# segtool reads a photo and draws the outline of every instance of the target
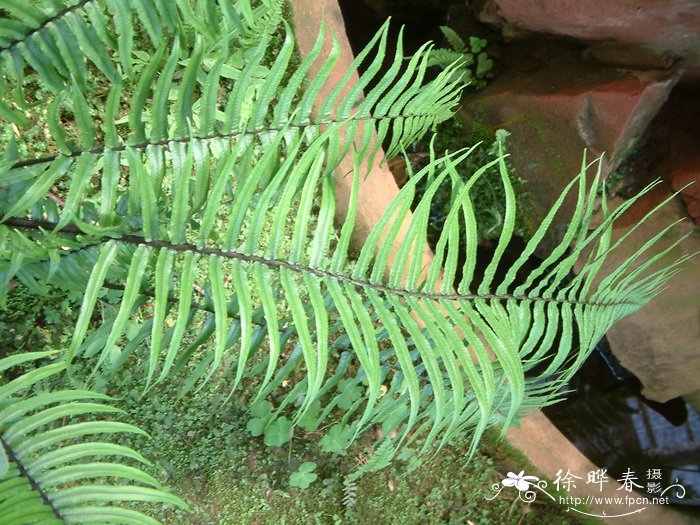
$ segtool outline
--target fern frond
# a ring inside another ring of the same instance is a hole
[[[283,2],[280,0],[262,0],[261,5],[254,8],[249,0],[239,0],[235,8],[225,7],[224,9],[230,13],[229,16],[232,19],[237,17],[241,22],[239,29],[242,41],[251,46],[263,35],[271,35],[279,26],[283,20]]]
[[[101,394],[80,390],[59,390],[30,393],[34,386],[62,371],[66,361],[58,361],[20,374],[4,381],[0,387],[0,448],[7,460],[7,469],[0,473],[0,513],[3,523],[159,523],[139,511],[114,505],[113,502],[159,502],[186,508],[184,502],[165,491],[154,478],[136,467],[114,462],[114,458],[128,459],[146,465],[150,465],[140,454],[124,446],[91,440],[92,435],[111,433],[144,433],[134,426],[110,420],[77,422],[75,418],[89,414],[113,414],[121,411],[104,403],[110,398]],[[16,367],[51,357],[56,352],[34,352],[0,359],[0,374],[5,375]]]
[[[281,22],[282,2],[278,0],[267,0],[253,10],[248,0],[239,0],[236,7],[229,1],[218,1],[219,10],[215,9],[213,0],[178,0],[174,1],[152,0],[83,0],[71,2],[44,0],[29,3],[17,0],[10,0],[3,6],[8,16],[0,20],[0,68],[13,90],[10,100],[0,84],[0,98],[4,99],[0,108],[18,126],[26,125],[21,112],[11,107],[11,102],[21,110],[28,108],[24,96],[24,85],[28,69],[36,73],[44,86],[56,95],[73,84],[94,90],[94,82],[88,82],[91,65],[110,83],[126,82],[133,77],[136,66],[136,53],[144,45],[137,33],[144,31],[153,50],[172,45],[175,40],[188,49],[193,34],[205,38],[208,48],[220,47],[223,42],[236,43],[247,49],[262,36],[270,36]]]
[[[274,394],[279,401],[269,422],[294,408],[294,423],[317,429],[327,419],[334,419],[332,448],[341,449],[374,424],[397,435],[392,448],[421,437],[424,450],[471,431],[473,449],[486,428],[495,424],[505,430],[526,407],[548,405],[612,323],[640,307],[653,296],[674,269],[632,268],[636,254],[598,285],[603,260],[618,244],[610,244],[612,224],[630,204],[606,215],[601,225],[588,232],[601,173],[586,191],[586,164],[560,197],[515,263],[506,269],[502,259],[514,234],[515,198],[502,156],[497,160],[506,197],[502,230],[493,259],[477,278],[477,234],[470,188],[489,166],[484,166],[464,183],[455,168],[472,150],[436,158],[409,180],[368,237],[356,261],[349,255],[358,207],[358,187],[383,142],[391,156],[451,115],[462,88],[453,63],[431,81],[424,81],[431,50],[426,44],[406,64],[400,38],[390,68],[378,77],[387,50],[388,28],[385,24],[324,101],[318,98],[340,51],[334,38],[329,56],[320,58],[326,36],[323,28],[314,48],[295,70],[290,69],[294,40],[286,25],[286,39],[270,64],[265,62],[270,36],[264,34],[238,69],[229,67],[227,42],[213,48],[202,33],[193,34],[191,47],[181,47],[177,39],[160,44],[133,81],[111,85],[102,129],[98,129],[77,80],[55,104],[70,104],[79,133],[77,148],[61,136],[55,110],[50,131],[61,153],[49,157],[22,159],[10,148],[0,162],[0,297],[7,293],[12,278],[40,293],[43,283],[56,282],[83,291],[84,298],[66,360],[91,359],[94,369],[117,369],[141,341],[150,340],[144,367],[149,387],[199,360],[182,390],[202,387],[216,373],[229,374],[232,392],[245,380],[257,382],[256,401]],[[516,278],[543,239],[567,193],[577,192],[577,207],[560,246],[521,282]],[[431,264],[423,268],[431,201],[447,179],[456,190]],[[337,167],[347,154],[353,157],[352,189],[346,220],[338,233],[333,227]],[[122,301],[108,312],[101,327],[93,326],[93,314],[104,288],[120,289]],[[118,107],[129,99],[128,136],[117,127]],[[136,313],[143,320],[133,341],[125,342],[125,327]],[[49,193],[60,182],[67,188],[60,206]],[[426,181],[424,197],[410,214],[419,181]],[[320,72],[302,89],[306,74],[318,59]],[[588,263],[576,277],[565,282],[580,258]],[[349,81],[362,63],[367,67],[356,84]],[[326,408],[313,414],[320,401]]]
[[[271,38],[265,34],[251,53],[250,59],[237,74],[233,87],[223,100],[219,93],[229,80],[223,76],[228,47],[224,46],[207,60],[203,42],[197,40],[190,56],[186,58],[177,42],[159,47],[149,63],[134,83],[133,95],[129,96],[130,85],[113,84],[107,103],[107,114],[101,129],[96,126],[77,85],[58,103],[74,115],[81,139],[79,146],[67,147],[57,110],[50,114],[49,128],[62,154],[32,159],[15,159],[11,167],[48,166],[45,173],[53,173],[50,163],[62,168],[70,158],[71,168],[76,170],[81,158],[86,172],[93,170],[99,158],[108,157],[112,174],[121,160],[128,156],[127,149],[139,155],[147,154],[152,159],[191,144],[200,152],[196,157],[208,154],[208,150],[244,150],[254,140],[266,145],[281,133],[290,149],[297,140],[309,142],[325,134],[334,154],[328,161],[336,166],[356,141],[359,152],[371,162],[384,141],[388,156],[397,155],[401,143],[410,143],[450,116],[459,99],[461,84],[451,78],[451,67],[430,82],[423,82],[430,54],[427,44],[404,67],[401,39],[391,68],[379,79],[374,79],[385,54],[388,29],[386,24],[357,59],[326,101],[317,100],[321,86],[329,82],[330,71],[337,58],[337,47],[322,63],[322,70],[304,90],[302,83],[312,64],[318,60],[325,38],[323,27],[313,51],[295,70],[290,72],[290,60],[294,47],[294,39],[287,26],[287,36],[273,64],[266,69],[261,64]],[[130,99],[131,110],[129,116],[130,136],[124,141],[114,124],[119,101]],[[349,87],[350,75],[373,53],[375,57],[357,84]],[[364,97],[361,90],[372,80],[379,80],[374,89]],[[177,99],[171,103],[167,94],[177,89]],[[104,143],[96,144],[96,137],[104,135]],[[319,114],[311,116],[316,106]],[[202,95],[194,100],[197,90]]]
[[[347,476],[344,481],[344,491],[346,495],[343,502],[346,507],[351,508],[355,505],[357,488],[354,482],[366,473],[379,471],[390,465],[395,455],[395,447],[390,439],[385,439],[373,452],[369,459],[361,465],[353,472]]]
[[[46,87],[56,94],[73,78],[83,86],[87,77],[86,57],[111,82],[117,81],[120,76],[110,57],[111,51],[119,48],[122,69],[127,72],[132,70],[131,50],[133,43],[133,15],[142,15],[149,29],[149,36],[155,45],[163,39],[163,30],[160,19],[172,23],[172,11],[165,13],[166,3],[145,0],[132,3],[115,0],[84,0],[63,4],[46,0],[29,3],[12,0],[4,7],[10,16],[4,19],[0,33],[0,62],[4,75],[12,76],[21,89],[25,65],[30,66],[39,76]],[[114,28],[110,28],[110,14],[114,16]]]
[[[473,63],[473,55],[446,49],[433,49],[430,54],[429,65],[432,66],[438,66],[442,68],[449,66],[450,64],[457,63],[464,69]]]
[[[448,26],[440,26],[441,31],[447,40],[451,48],[456,52],[463,53],[468,51],[467,46],[463,39],[451,28]]]
[[[283,404],[297,400],[297,422],[317,399],[325,398],[330,409],[343,405],[337,373],[329,377],[333,351],[348,351],[357,371],[349,384],[367,388],[360,402],[346,408],[344,421],[352,422],[353,435],[402,414],[392,425],[403,427],[402,439],[425,435],[425,448],[471,429],[475,442],[490,424],[507,428],[525,406],[544,406],[556,399],[560,385],[565,383],[613,322],[643,305],[668,275],[664,269],[640,285],[623,274],[632,258],[604,282],[604,288],[594,292],[593,285],[605,256],[617,246],[608,246],[612,223],[624,209],[609,213],[601,226],[587,233],[599,177],[586,192],[585,167],[562,195],[502,282],[493,282],[514,227],[514,198],[503,160],[499,160],[507,201],[503,232],[494,257],[480,282],[474,282],[476,255],[473,248],[476,234],[469,189],[486,167],[462,185],[448,217],[432,263],[424,272],[422,259],[431,199],[446,177],[461,185],[455,167],[470,151],[435,160],[408,182],[368,239],[351,272],[346,271],[351,226],[344,228],[331,250],[332,181],[324,171],[323,143],[314,142],[299,158],[290,157],[269,176],[273,154],[263,158],[240,180],[226,179],[239,186],[226,213],[223,242],[213,245],[212,231],[202,222],[204,235],[187,243],[170,216],[157,214],[153,224],[171,224],[170,233],[158,239],[161,228],[144,229],[145,234],[93,237],[90,242],[103,242],[86,287],[86,295],[70,353],[81,348],[98,292],[110,274],[125,283],[123,301],[108,332],[102,335],[100,365],[118,341],[143,286],[145,268],[155,266],[155,299],[152,340],[171,340],[168,360],[172,362],[190,316],[193,275],[205,273],[214,314],[206,339],[212,339],[213,351],[205,363],[207,381],[233,346],[237,350],[232,387],[255,368],[263,376],[259,396],[264,396],[302,365],[305,378]],[[561,245],[518,286],[514,276],[540,243],[567,193],[578,187],[577,210]],[[416,184],[425,176],[432,179],[420,204],[415,209],[404,241],[395,238],[412,202]],[[285,344],[284,327],[292,323],[296,357],[278,371]],[[564,287],[563,281],[583,254],[590,258],[585,270]],[[270,347],[266,367],[253,366],[263,336]],[[177,324],[168,330],[163,319],[175,306],[172,297],[179,295]],[[151,348],[149,379],[161,362],[160,343]],[[314,229],[309,220],[319,190],[324,205]],[[458,269],[459,240],[467,237],[467,261]],[[285,226],[293,216],[298,217],[291,242],[284,243]],[[215,179],[204,200],[219,210],[221,199],[211,193],[218,183]],[[118,254],[129,257],[128,272],[113,270]],[[389,247],[398,244],[397,264],[388,270]],[[261,228],[271,213],[271,231]],[[9,219],[9,226],[33,228]],[[160,210],[175,210],[174,201]],[[344,334],[335,341],[331,334]]]

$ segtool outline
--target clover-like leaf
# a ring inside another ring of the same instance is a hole
[[[350,409],[356,400],[360,398],[362,394],[362,389],[358,384],[351,385],[351,380],[341,380],[338,384],[337,389],[339,390],[340,394],[338,398],[337,405],[344,410]]]
[[[320,421],[319,419],[321,404],[319,400],[315,400],[309,407],[308,411],[299,419],[298,424],[300,427],[308,431],[314,431],[318,425]]]
[[[469,39],[469,41],[472,52],[477,53],[484,49],[487,44],[487,40],[472,36]]]
[[[314,471],[317,467],[316,463],[312,462],[305,462],[299,466],[298,470],[290,476],[290,485],[296,487],[303,489],[307,488],[312,483],[319,477]]]
[[[330,428],[326,435],[320,440],[320,444],[323,451],[342,455],[346,454],[345,449],[349,446],[352,436],[352,431],[349,426],[338,424]]]
[[[255,437],[262,435],[264,433],[265,429],[272,417],[272,404],[266,400],[262,400],[253,405],[250,410],[255,417],[250,419],[245,428]]]
[[[481,77],[492,70],[494,64],[492,60],[488,56],[485,52],[480,52],[477,58],[477,63],[476,76]]]
[[[260,418],[265,417],[270,415],[272,410],[272,405],[269,401],[261,400],[252,405],[250,409],[251,414],[256,417]]]
[[[264,443],[268,446],[280,446],[288,442],[291,438],[292,422],[283,416],[276,419],[264,429]]]
[[[254,418],[249,420],[245,428],[250,432],[252,436],[256,437],[262,435],[267,424],[267,419],[261,418]]]

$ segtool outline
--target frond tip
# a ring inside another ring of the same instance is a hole
[[[0,383],[0,469],[0,510],[2,524],[49,523],[96,523],[153,524],[159,522],[134,509],[118,506],[114,502],[154,502],[171,504],[183,508],[188,507],[181,500],[165,491],[153,477],[139,469],[123,463],[127,461],[150,465],[141,455],[125,446],[94,440],[90,436],[117,433],[145,433],[132,425],[110,420],[93,420],[79,422],[76,418],[89,414],[113,414],[121,411],[103,403],[110,398],[101,394],[80,390],[57,390],[31,394],[32,386],[65,370],[65,362],[55,361]],[[34,352],[0,359],[0,377],[5,376],[17,366],[47,359],[53,352]]]

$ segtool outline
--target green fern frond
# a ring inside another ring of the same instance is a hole
[[[110,55],[113,50],[119,53],[123,70],[127,72],[132,70],[133,17],[141,15],[151,40],[155,45],[163,40],[163,20],[167,29],[172,31],[176,22],[174,4],[144,0],[131,3],[117,0],[83,0],[62,5],[48,0],[30,3],[12,0],[3,6],[9,16],[4,18],[0,32],[0,61],[4,76],[14,77],[20,88],[23,82],[25,64],[36,71],[44,85],[57,95],[72,78],[83,86],[87,77],[86,57],[110,82],[116,82],[120,76],[111,59]],[[108,27],[112,19],[115,27]]]
[[[113,84],[108,97],[104,122],[98,128],[77,83],[56,101],[64,113],[71,111],[79,132],[79,145],[67,145],[58,111],[50,111],[48,126],[52,136],[61,151],[59,155],[28,159],[13,159],[12,168],[34,167],[44,170],[44,180],[61,177],[81,167],[86,178],[101,158],[109,158],[108,169],[112,177],[129,150],[152,159],[165,155],[167,151],[192,145],[199,151],[197,159],[211,150],[245,149],[254,139],[265,145],[282,133],[289,148],[300,138],[308,142],[326,133],[332,151],[338,152],[329,162],[337,165],[356,139],[360,151],[370,163],[384,140],[388,155],[398,154],[401,143],[409,143],[449,116],[459,99],[461,83],[450,79],[451,68],[429,82],[423,83],[430,51],[427,45],[412,57],[407,67],[403,67],[402,45],[400,39],[392,67],[379,78],[375,78],[386,51],[388,23],[356,60],[327,100],[318,101],[320,88],[328,82],[330,71],[338,56],[338,47],[333,36],[333,51],[322,63],[321,71],[304,90],[301,82],[313,63],[318,60],[325,38],[323,27],[312,52],[295,71],[289,71],[294,39],[287,27],[287,38],[270,68],[260,66],[270,41],[270,36],[263,36],[240,71],[229,93],[222,98],[219,91],[229,83],[224,76],[228,46],[222,46],[205,61],[205,47],[201,40],[196,41],[189,58],[177,42],[160,46],[133,85]],[[129,132],[126,141],[115,125],[119,104],[130,99]],[[374,53],[372,62],[357,84],[350,86],[351,74]],[[372,80],[378,81],[372,91],[363,97],[362,90]],[[168,95],[177,91],[174,102]]]
[[[32,388],[65,369],[65,361],[59,361],[16,375],[11,375],[0,384],[0,450],[5,460],[5,470],[0,472],[0,514],[3,524],[50,523],[159,523],[138,511],[112,504],[116,502],[148,502],[167,503],[186,509],[184,502],[165,491],[153,477],[135,467],[113,462],[114,457],[150,465],[140,454],[124,446],[91,440],[94,435],[121,433],[144,433],[134,426],[106,419],[77,422],[76,418],[90,414],[114,414],[121,411],[104,403],[110,398],[101,394],[80,390],[57,390],[32,393]],[[32,352],[0,359],[0,377],[13,372],[14,368],[54,356],[55,352]]]
[[[360,466],[353,472],[346,477],[344,483],[344,487],[353,487],[353,482],[360,478],[366,473],[379,471],[390,465],[395,455],[395,447],[390,439],[385,439],[373,452],[369,459]],[[347,497],[343,500],[346,507],[353,507],[355,502],[351,500],[356,494],[357,487],[355,486],[354,494],[351,493],[351,497]],[[352,506],[347,504],[352,502]]]
[[[324,100],[318,96],[338,58],[339,45],[333,36],[328,57],[320,57],[327,36],[323,27],[314,48],[298,67],[291,67],[294,38],[285,24],[286,38],[272,61],[266,61],[271,36],[266,31],[236,67],[228,62],[231,43],[226,37],[217,46],[196,26],[184,45],[178,38],[160,40],[140,71],[111,85],[100,126],[79,81],[72,78],[51,104],[48,127],[58,152],[41,158],[21,157],[15,144],[0,159],[0,296],[5,297],[14,278],[38,294],[48,282],[83,292],[84,298],[64,366],[71,367],[76,359],[90,360],[96,374],[113,371],[139,349],[149,387],[193,365],[182,391],[203,387],[215,373],[229,375],[232,393],[244,380],[256,384],[255,401],[270,397],[278,400],[268,424],[294,411],[294,423],[313,429],[332,419],[335,447],[345,447],[374,424],[396,434],[392,448],[422,438],[424,450],[470,431],[473,450],[487,426],[509,427],[526,407],[550,404],[612,323],[639,308],[657,292],[676,267],[653,270],[650,262],[634,268],[636,254],[605,278],[597,276],[607,255],[619,245],[611,243],[612,224],[633,201],[606,215],[601,225],[589,232],[601,173],[586,190],[587,164],[565,190],[515,263],[506,269],[502,259],[514,234],[515,198],[502,156],[497,160],[506,197],[502,230],[493,259],[477,280],[477,234],[470,188],[489,166],[484,166],[465,182],[455,168],[472,150],[433,159],[408,181],[367,238],[356,260],[349,253],[359,207],[358,187],[384,142],[391,157],[451,115],[462,89],[453,63],[432,80],[424,80],[432,49],[427,44],[405,62],[400,37],[390,67],[380,76],[387,49],[388,25],[384,25]],[[515,280],[543,239],[567,193],[577,193],[577,207],[560,245],[520,282]],[[431,201],[444,181],[451,181],[455,195],[430,265],[423,268]],[[352,176],[352,191],[345,221],[339,231],[334,230],[336,176]],[[93,316],[105,288],[121,292],[120,304],[106,308],[102,326],[94,327]],[[252,27],[250,3],[240,2],[227,18],[233,26]],[[61,131],[60,112],[71,111],[78,132],[72,142]],[[349,174],[335,174],[340,161],[350,155],[355,169]],[[125,341],[126,326],[136,317],[140,319],[135,338]],[[417,184],[426,180],[425,194],[411,214]],[[587,262],[576,277],[566,281],[580,259]],[[303,86],[308,72],[318,60],[318,73]],[[63,187],[60,205],[51,191]],[[366,71],[350,84],[361,63]],[[126,100],[129,115],[119,115]]]
[[[447,49],[432,49],[430,55],[428,65],[438,67],[442,69],[453,65],[456,66],[452,72],[455,77],[459,76],[462,80],[466,82],[470,80],[472,76],[470,67],[474,62],[472,54],[467,54]]]
[[[65,3],[52,0],[41,0],[29,3],[19,0],[9,0],[3,7],[8,16],[0,19],[0,67],[9,84],[0,86],[0,114],[21,127],[27,124],[20,110],[28,109],[24,96],[24,87],[28,68],[37,74],[42,84],[56,96],[75,83],[83,89],[96,89],[89,82],[91,65],[110,83],[127,82],[134,75],[136,54],[145,44],[140,32],[145,33],[152,50],[170,47],[176,39],[182,47],[189,48],[194,35],[206,39],[208,47],[220,47],[223,42],[238,43],[247,49],[262,36],[270,36],[281,22],[282,2],[278,0],[267,0],[254,9],[249,1],[209,0],[83,0]],[[11,87],[12,93],[5,93]]]
[[[206,291],[214,312],[199,344],[211,339],[213,348],[198,377],[208,380],[230,351],[236,352],[232,389],[255,368],[262,377],[258,398],[263,397],[302,366],[304,379],[282,404],[297,403],[296,422],[316,400],[325,399],[329,408],[343,406],[338,374],[332,372],[334,352],[349,352],[350,368],[358,370],[348,384],[366,389],[360,401],[347,408],[343,417],[355,435],[397,413],[404,417],[393,424],[403,427],[402,439],[424,435],[426,449],[437,439],[443,444],[456,435],[471,429],[475,441],[492,424],[507,428],[524,407],[548,405],[613,322],[645,304],[669,273],[664,269],[639,282],[624,274],[632,259],[593,290],[594,279],[607,253],[612,223],[623,210],[608,214],[601,227],[587,233],[599,178],[585,191],[585,167],[562,196],[501,282],[492,282],[514,228],[514,198],[504,163],[500,161],[507,202],[504,229],[493,259],[480,282],[473,282],[476,259],[473,207],[468,190],[484,169],[463,184],[454,167],[469,151],[435,160],[409,181],[368,238],[351,272],[346,270],[352,223],[347,223],[331,250],[333,203],[332,179],[323,170],[325,156],[322,141],[313,143],[299,158],[291,157],[267,178],[271,155],[264,157],[240,180],[225,179],[240,186],[227,208],[223,242],[201,220],[199,237],[187,242],[187,234],[172,219],[177,197],[158,209],[153,228],[144,228],[144,235],[85,236],[99,245],[85,289],[85,299],[69,355],[78,355],[101,287],[107,280],[123,282],[124,294],[119,310],[100,340],[98,367],[112,354],[145,286],[147,268],[151,268],[154,291],[149,380],[162,365],[166,374],[178,355],[178,347],[191,321],[193,276],[207,274]],[[578,206],[561,246],[517,287],[514,277],[543,238],[566,194],[578,186]],[[449,213],[431,265],[424,274],[422,260],[431,198],[446,177],[462,187]],[[432,178],[422,201],[414,211],[405,240],[396,241],[398,226],[406,219],[417,183],[424,177]],[[565,287],[561,283],[585,253],[590,263]],[[6,225],[26,230],[59,226],[8,219]],[[314,229],[309,223],[318,190],[324,203]],[[284,243],[285,226],[293,215],[298,218],[290,243]],[[457,264],[460,240],[466,237],[468,254],[461,269]],[[204,199],[218,210],[222,200],[213,194],[216,178]],[[280,361],[291,341],[297,346],[284,367]],[[394,266],[388,269],[389,248],[399,245]],[[164,319],[177,309],[177,323],[168,329]],[[256,356],[263,338],[267,341],[268,356]],[[264,217],[271,217],[271,230],[263,231]],[[526,373],[539,367],[543,370],[526,379]],[[354,214],[358,202],[352,201],[349,214]],[[172,225],[169,233],[155,224]],[[633,272],[636,276],[646,269],[647,263]],[[354,172],[356,186],[361,172]],[[119,257],[128,262],[115,265]]]
[[[469,51],[465,42],[453,29],[448,26],[440,26],[441,31],[447,40],[450,46],[455,52],[463,53]]]
[[[460,78],[474,87],[483,87],[486,74],[490,72],[494,64],[484,50],[487,41],[473,36],[469,38],[469,45],[453,30],[447,26],[439,26],[442,32],[451,48],[440,48],[432,49],[430,53],[429,64],[443,69],[451,66],[455,67],[452,74],[454,78]]]
[[[280,0],[263,0],[259,6],[254,8],[249,0],[239,0],[235,9],[227,8],[230,12],[229,18],[239,17],[241,21],[240,27],[237,27],[241,34],[242,41],[250,45],[254,44],[259,39],[261,35],[271,35],[279,26],[283,21],[283,2]]]

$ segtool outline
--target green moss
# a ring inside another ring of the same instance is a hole
[[[477,122],[469,129],[454,116],[438,126],[433,147],[437,155],[456,151],[467,147],[476,146],[472,153],[456,167],[461,179],[465,181],[484,165],[498,158],[497,136]],[[477,232],[480,243],[486,243],[500,238],[505,214],[505,193],[498,165],[494,165],[485,171],[471,188],[470,192],[477,224]],[[506,164],[510,181],[516,196],[516,219],[514,235],[528,238],[530,229],[526,220],[529,207],[529,199],[522,180],[516,176],[513,166],[506,157]],[[434,198],[431,208],[431,218],[429,226],[429,241],[434,245],[437,241],[442,230],[452,196],[451,182],[446,180]],[[425,138],[418,146],[421,151],[430,151],[430,138]],[[421,198],[425,188],[425,183],[418,187],[416,201]],[[507,153],[507,139],[504,146]]]
[[[227,462],[212,473],[195,478],[183,476],[173,488],[190,503],[194,512],[168,511],[159,517],[166,523],[180,524],[236,524],[249,523],[274,525],[283,523],[291,525],[350,523],[362,524],[395,523],[406,525],[430,523],[443,524],[563,524],[599,523],[567,512],[564,507],[543,497],[529,506],[507,491],[490,502],[484,498],[492,494],[492,485],[500,482],[509,471],[535,472],[531,465],[505,444],[486,438],[480,451],[470,461],[466,461],[466,441],[445,449],[431,459],[415,462],[412,458],[396,461],[387,469],[366,475],[352,485],[344,484],[344,472],[356,462],[361,461],[361,457],[340,459],[327,456],[316,456],[320,477],[306,491],[290,487],[287,478],[298,462],[296,457],[308,448],[302,444],[296,445],[286,462],[279,450],[260,448],[256,442],[235,445],[230,453],[240,461],[237,466]]]

